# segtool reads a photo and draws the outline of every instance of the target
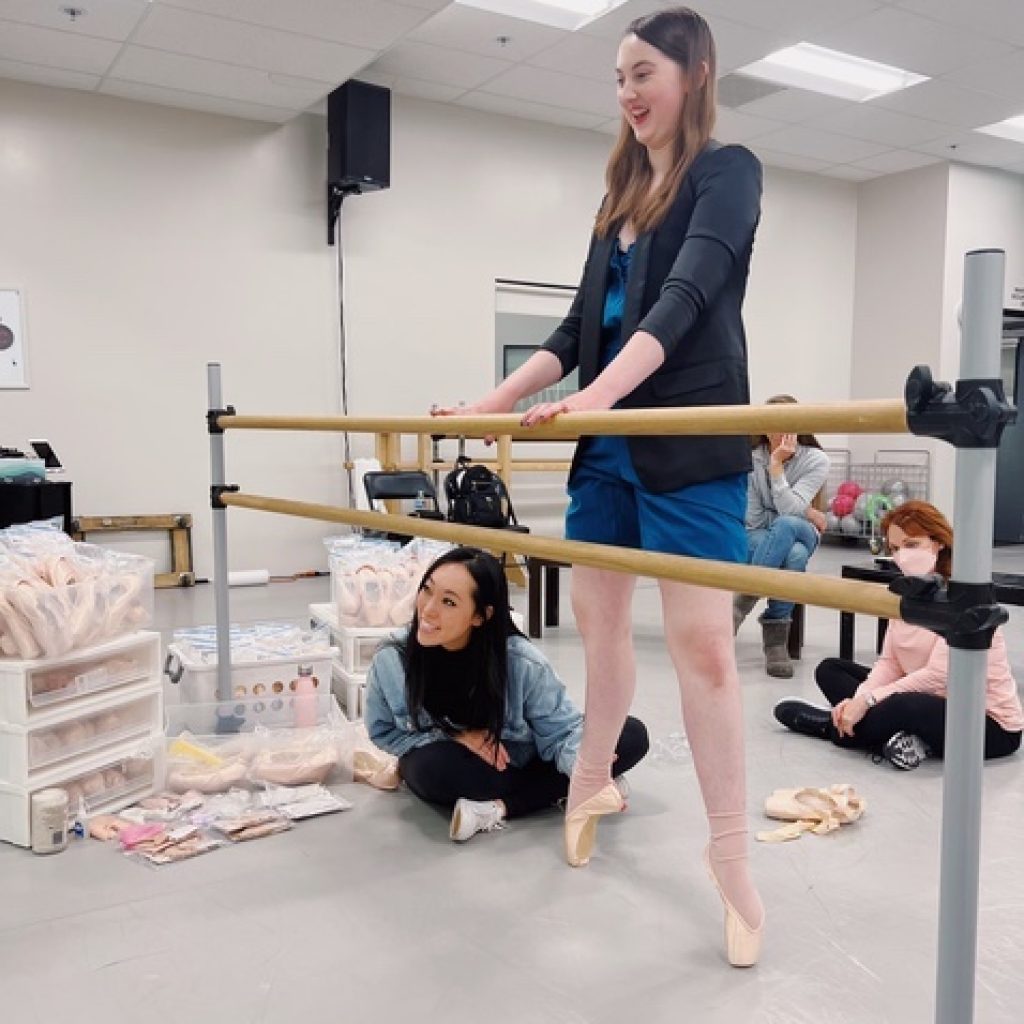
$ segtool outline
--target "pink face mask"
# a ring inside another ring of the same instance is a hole
[[[901,548],[893,555],[893,559],[904,575],[912,575],[917,576],[930,574],[935,570],[937,559],[937,553],[927,548]]]

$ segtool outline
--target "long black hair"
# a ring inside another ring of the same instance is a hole
[[[503,567],[493,555],[473,547],[457,547],[437,558],[427,569],[419,586],[421,591],[438,568],[448,564],[461,564],[474,580],[473,598],[476,612],[484,621],[473,629],[466,651],[471,675],[486,713],[488,735],[496,743],[500,742],[505,720],[508,677],[507,645],[510,637],[523,635],[510,616],[508,587]],[[404,665],[407,706],[414,725],[418,728],[428,686],[444,686],[444,680],[431,678],[432,667],[437,666],[437,660],[417,639],[419,623],[417,609],[414,613],[408,635],[396,643]]]

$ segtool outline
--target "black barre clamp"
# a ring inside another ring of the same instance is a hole
[[[223,510],[227,507],[222,500],[222,496],[226,493],[237,493],[240,489],[238,485],[212,485],[210,489],[211,508]]]
[[[925,627],[943,637],[951,648],[966,650],[989,650],[995,629],[1009,621],[1007,611],[995,601],[995,589],[993,583],[971,584],[952,580],[947,584],[940,574],[919,577],[911,576],[897,578],[889,586],[889,590],[901,597],[900,617],[909,624]]]
[[[934,381],[928,366],[916,366],[908,377],[905,388],[908,427],[912,434],[946,441],[957,448],[998,448],[1004,428],[1017,421],[1017,410],[1006,398],[1003,382],[997,378],[960,380],[954,388],[948,383]]]
[[[225,408],[221,409],[209,409],[206,415],[209,434],[220,434],[224,433],[224,429],[219,425],[218,420],[220,416],[231,416],[236,415],[236,411],[233,406],[229,405]]]

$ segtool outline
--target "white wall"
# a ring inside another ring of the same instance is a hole
[[[941,164],[869,181],[859,188],[851,392],[852,399],[886,398],[902,399],[907,373],[917,364],[927,364],[939,375],[946,236],[948,165]],[[849,440],[855,462],[870,462],[877,449],[916,449],[932,454],[932,499],[946,507],[938,448],[932,442],[907,436],[855,435]]]
[[[197,516],[196,568],[209,573],[204,363],[213,358],[224,363],[225,398],[246,412],[334,412],[338,407],[335,253],[324,244],[324,121],[307,116],[281,128],[86,94],[4,82],[0,94],[0,212],[6,243],[0,250],[0,281],[26,288],[32,390],[0,393],[4,444],[48,434],[76,475],[76,508],[82,515],[185,511]],[[343,216],[351,411],[365,413],[421,412],[432,402],[472,398],[493,383],[494,279],[504,277],[576,284],[599,197],[611,136],[553,127],[395,96],[391,190],[346,200]],[[857,190],[844,183],[770,169],[747,306],[754,399],[785,389],[807,400],[848,396]],[[339,439],[315,435],[229,434],[228,477],[248,490],[336,503],[344,498]],[[288,571],[323,564],[320,539],[329,527],[236,511],[230,515],[232,566]]]
[[[205,362],[223,361],[226,400],[251,411],[334,411],[337,405],[333,259],[324,242],[322,121],[306,117],[278,130],[250,122],[5,81],[0,88],[0,281],[25,288],[31,391],[0,391],[2,443],[20,445],[30,436],[48,436],[72,472],[76,511],[87,516],[191,511],[196,517],[197,571],[210,573]],[[329,502],[339,497],[335,440],[318,437],[231,436],[227,455],[230,478],[259,493],[294,494]],[[288,571],[322,564],[321,526],[237,511],[231,515],[232,566]]]

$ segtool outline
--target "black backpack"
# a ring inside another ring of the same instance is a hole
[[[459,456],[452,471],[446,476],[445,485],[448,521],[474,526],[497,528],[507,528],[518,524],[507,488],[501,478],[485,466],[472,464],[468,456]]]

